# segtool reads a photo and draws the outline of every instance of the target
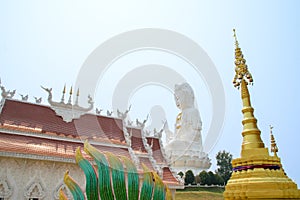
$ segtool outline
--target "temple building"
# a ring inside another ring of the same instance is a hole
[[[148,168],[157,172],[174,194],[176,189],[183,188],[183,183],[169,167],[162,145],[161,135],[146,136],[143,130],[143,126],[126,124],[123,114],[117,117],[100,115],[100,112],[92,113],[93,105],[92,97],[88,97],[89,108],[80,107],[78,101],[79,91],[77,92],[75,103],[72,103],[72,90],[71,88],[69,100],[65,103],[65,88],[60,102],[56,102],[52,100],[52,89],[43,88],[48,94],[48,103],[51,105],[41,105],[41,99],[36,99],[35,103],[27,102],[28,96],[22,96],[22,100],[18,100],[13,98],[15,92],[5,90],[4,86],[1,86],[2,92],[2,97],[0,109],[0,200],[30,199],[31,200],[49,200],[58,199],[60,189],[64,190],[70,200],[72,196],[63,182],[64,173],[68,170],[74,179],[78,181],[80,186],[84,188],[84,174],[75,162],[75,151],[77,147],[82,147],[85,140],[102,152],[110,152],[116,155],[126,156],[134,162],[138,169],[141,169],[141,163],[144,163]]]
[[[261,132],[257,126],[257,119],[253,116],[254,109],[251,105],[250,96],[247,86],[252,84],[253,80],[252,76],[248,70],[248,69],[234,30],[235,44],[235,71],[236,73],[233,82],[234,86],[241,90],[241,97],[243,105],[242,111],[243,115],[243,121],[242,119],[243,129],[242,133],[243,139],[241,153],[241,157],[232,160],[233,173],[225,188],[224,197],[225,200],[248,199],[300,199],[300,190],[298,190],[297,186],[285,173],[280,159],[277,155],[278,148],[276,144],[275,139],[272,133],[272,126],[271,129],[271,151],[274,155],[270,155],[268,150],[265,146],[260,136]]]

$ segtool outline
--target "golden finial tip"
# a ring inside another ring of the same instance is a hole
[[[236,34],[236,30],[234,29],[233,28],[234,35],[233,36],[235,39],[236,47],[238,47],[238,43]]]
[[[65,83],[63,90],[63,94],[65,94],[66,90],[66,85]]]
[[[72,90],[72,87],[71,85],[70,94],[71,96],[73,92]]]
[[[272,132],[272,129],[275,128],[271,125],[270,124],[270,129],[271,143],[271,152],[273,152],[275,157],[276,156],[277,156],[278,149],[274,136]]]

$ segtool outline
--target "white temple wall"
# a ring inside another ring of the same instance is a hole
[[[27,200],[33,198],[40,200],[49,200],[58,199],[58,192],[60,187],[62,187],[66,190],[63,182],[63,178],[66,171],[69,170],[70,174],[79,184],[83,189],[85,184],[85,179],[84,174],[78,166],[74,163],[67,163],[51,161],[35,160],[22,158],[18,158],[0,157],[0,198],[4,198],[6,200]],[[71,197],[70,193],[71,192],[67,191],[69,197]]]

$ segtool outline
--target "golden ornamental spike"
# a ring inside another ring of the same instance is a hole
[[[70,91],[69,95],[70,94],[68,102],[69,105],[73,104],[72,103],[72,99],[71,101],[73,92],[72,87],[71,85]]]
[[[65,83],[63,90],[63,94],[67,93],[66,92],[66,85]]]
[[[278,148],[273,134],[272,131],[274,127],[270,125],[270,130],[271,144],[271,152],[275,153],[274,154],[274,156],[277,156]]]
[[[236,48],[239,48],[239,44],[237,38],[235,29],[233,29],[234,34],[233,37],[235,38],[235,42]]]
[[[246,58],[245,60],[241,49],[239,46],[239,45],[236,34],[235,29],[233,29],[235,41],[235,47],[236,45],[235,52],[235,75],[233,81],[234,87],[236,87],[239,89],[243,79],[244,80],[245,80],[247,85],[250,84],[252,85],[253,83],[253,79],[251,74],[248,69],[248,67],[246,64]]]
[[[63,94],[62,93],[61,103],[64,103],[64,98],[66,91],[66,84],[65,84],[62,92]]]
[[[71,85],[70,93],[68,94],[72,95],[73,94],[72,87]]]
[[[79,93],[80,95],[79,91],[79,87],[77,90],[77,91],[75,103],[75,105],[78,105],[79,99],[78,101],[79,98]]]

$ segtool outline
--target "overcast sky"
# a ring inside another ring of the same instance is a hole
[[[284,169],[290,178],[300,184],[300,173],[298,172],[299,156],[297,145],[299,145],[300,99],[298,78],[300,70],[299,52],[300,40],[299,1],[210,1],[155,1],[54,1],[15,1],[0,1],[0,75],[2,83],[7,89],[17,89],[16,98],[20,99],[19,94],[29,94],[29,101],[34,101],[33,96],[43,97],[43,104],[47,104],[45,92],[41,90],[40,85],[53,88],[55,100],[59,101],[64,83],[69,87],[75,84],[80,71],[92,52],[108,40],[128,31],[149,28],[172,31],[182,35],[198,44],[213,62],[224,89],[225,99],[225,119],[222,128],[215,146],[208,153],[214,164],[217,151],[224,149],[239,158],[242,140],[241,136],[242,104],[239,91],[233,87],[232,82],[234,75],[234,42],[232,29],[236,28],[239,41],[254,81],[254,86],[250,88],[252,102],[265,145],[270,147],[269,124],[274,125],[273,130]],[[191,64],[177,55],[154,49],[142,49],[142,51],[131,52],[111,62],[109,68],[99,77],[94,96],[96,106],[105,110],[113,110],[113,96],[119,82],[134,70],[147,65],[163,65],[173,72],[169,75],[160,76],[160,80],[169,80],[179,75],[193,87],[203,123],[202,134],[205,140],[211,124],[217,123],[212,121],[213,110],[212,95],[209,86],[201,74],[195,72]],[[126,103],[133,105],[130,114],[131,119],[145,119],[153,107],[158,105],[162,107],[171,130],[178,111],[175,105],[171,88],[155,83],[135,88]],[[148,121],[148,127],[154,119]],[[211,169],[215,170],[215,163]]]

